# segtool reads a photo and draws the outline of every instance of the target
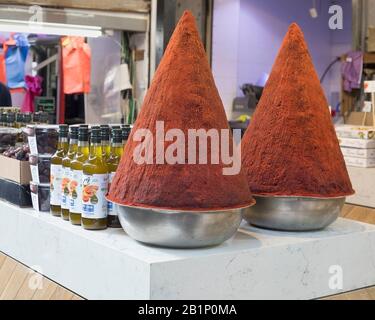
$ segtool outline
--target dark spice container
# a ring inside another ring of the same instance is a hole
[[[50,188],[49,184],[40,184],[32,182],[30,182],[30,188],[32,201],[34,209],[38,211],[45,212],[49,212],[50,208]]]
[[[50,156],[36,155],[29,155],[29,160],[33,182],[40,183],[49,183],[50,181],[50,176],[51,158]]]

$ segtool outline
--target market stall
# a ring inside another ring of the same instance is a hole
[[[83,299],[140,299],[149,300],[172,299],[318,299],[375,285],[375,225],[341,218],[346,202],[373,205],[374,131],[371,126],[335,125],[335,111],[328,104],[324,76],[320,78],[304,27],[294,22],[285,27],[268,72],[257,85],[248,84],[242,87],[248,97],[234,98],[233,110],[228,105],[230,93],[222,99],[217,51],[214,55],[212,71],[206,47],[202,40],[203,18],[198,19],[188,10],[184,11],[168,40],[155,73],[149,51],[149,18],[145,12],[134,13],[94,12],[81,20],[89,25],[76,26],[75,14],[89,12],[73,9],[63,13],[67,19],[67,30],[59,29],[58,10],[50,8],[48,18],[42,25],[54,34],[13,32],[4,33],[5,80],[12,95],[26,89],[22,107],[0,106],[0,299],[5,286],[13,299],[18,295],[10,290],[14,278],[2,262],[8,257]],[[21,30],[26,8],[21,7],[13,22],[1,18],[6,9],[0,6],[0,27],[18,26]],[[373,99],[364,119],[375,118],[375,82],[368,81],[365,90]],[[240,114],[243,110],[237,103],[251,104],[251,114]],[[26,59],[13,63],[14,51],[18,58],[23,51]],[[114,28],[115,21],[127,26],[130,30]],[[239,118],[227,121],[232,110]],[[83,33],[79,35],[66,34],[68,30]],[[27,58],[31,67],[28,78]],[[103,18],[109,14],[113,22]]]
[[[375,285],[375,269],[372,262],[375,258],[372,248],[375,241],[375,226],[344,219],[339,219],[324,231],[299,233],[271,231],[255,228],[243,223],[233,238],[218,247],[191,250],[165,249],[146,246],[136,242],[120,229],[111,229],[95,232],[89,231],[42,212],[38,213],[30,209],[22,209],[0,202],[2,221],[0,225],[1,251],[39,272],[68,289],[87,299],[311,299],[318,298]],[[345,274],[343,286],[337,281],[341,269]]]

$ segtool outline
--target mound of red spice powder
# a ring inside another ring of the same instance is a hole
[[[242,167],[246,174],[250,188],[254,194],[261,195],[324,197],[338,197],[354,194],[332,122],[327,102],[301,30],[296,24],[292,24],[289,29],[284,39],[259,103],[249,126],[242,140]]]
[[[155,164],[156,150],[156,121],[164,121],[164,131],[175,128],[181,129],[187,138],[188,129],[229,129],[223,105],[215,85],[208,61],[195,24],[195,20],[190,12],[185,12],[181,18],[172,36],[149,89],[137,120],[125,148],[124,153],[110,188],[108,198],[115,203],[132,206],[186,210],[216,210],[248,206],[254,202],[252,198],[245,176],[242,172],[236,175],[223,175],[222,168],[226,167],[223,163],[215,164],[210,164],[211,147],[208,141],[207,153],[208,164]],[[134,149],[141,143],[133,140],[134,133],[140,128],[149,129],[152,133],[154,138],[153,149],[153,164],[136,164],[133,158]],[[165,142],[166,150],[169,142]]]

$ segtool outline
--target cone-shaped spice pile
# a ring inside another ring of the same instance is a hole
[[[133,158],[134,150],[140,142],[133,141],[133,137],[138,129],[143,128],[150,129],[154,137],[156,136],[156,121],[164,121],[164,129],[166,133],[170,129],[177,128],[183,131],[187,138],[188,129],[229,129],[224,109],[213,79],[204,49],[199,37],[194,18],[191,13],[185,12],[179,22],[173,34],[160,64],[157,70],[127,144],[122,159],[112,183],[108,197],[111,201],[121,204],[133,206],[188,210],[212,210],[241,207],[249,205],[253,202],[245,177],[242,173],[234,175],[223,175],[222,167],[226,167],[220,160],[220,164],[211,164],[210,155],[210,142],[208,141],[207,153],[208,164],[155,164],[156,149],[154,140],[153,164],[136,164]],[[166,149],[170,142],[165,142]]]
[[[354,194],[331,119],[327,103],[301,30],[296,24],[292,24],[285,37],[260,101],[249,127],[246,132],[242,141],[242,166],[247,176],[250,188],[255,195],[267,195],[321,197],[336,197]]]

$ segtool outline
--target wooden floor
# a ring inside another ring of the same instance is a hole
[[[72,292],[35,272],[18,262],[0,252],[0,300],[9,299],[16,299],[55,300],[81,300],[82,298]],[[341,214],[342,217],[367,223],[375,224],[375,209],[349,205],[346,204]],[[375,300],[375,287],[370,287],[364,289],[324,298],[324,300]]]
[[[5,255],[0,252],[0,300],[77,300],[81,300],[82,298],[52,281],[44,277],[11,258]]]

